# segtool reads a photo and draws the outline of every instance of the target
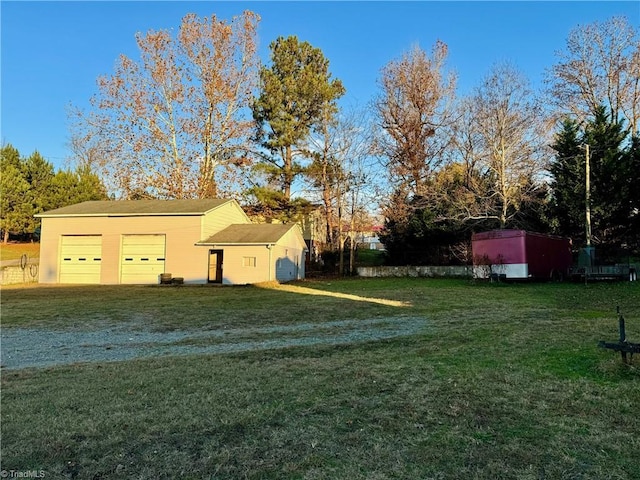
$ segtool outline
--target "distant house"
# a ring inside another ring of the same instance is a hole
[[[305,212],[296,223],[300,226],[307,249],[307,253],[306,258],[307,262],[317,260],[321,251],[326,243],[326,228],[321,205],[313,204],[305,207]],[[275,224],[282,223],[279,219],[264,213],[259,206],[254,206],[247,212],[249,217],[253,222],[261,224]]]
[[[236,201],[220,199],[187,200],[90,201],[38,214],[42,220],[40,266],[40,283],[129,284],[158,284],[162,273],[183,278],[185,283],[200,284],[204,283],[245,284],[277,280],[281,282],[304,278],[306,246],[299,226],[293,224],[265,225],[253,224]]]
[[[362,246],[362,248],[374,250],[385,250],[384,244],[380,240],[379,235],[383,228],[383,227],[378,225],[374,225],[370,227],[359,233],[357,238],[358,244]]]

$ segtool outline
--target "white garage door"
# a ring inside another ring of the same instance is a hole
[[[165,263],[165,235],[124,235],[122,239],[121,262],[121,283],[126,284],[158,284],[160,274],[164,273]]]
[[[70,236],[64,235],[61,239],[60,262],[60,283],[70,283],[99,284],[101,272],[102,237],[98,235],[74,236]]]

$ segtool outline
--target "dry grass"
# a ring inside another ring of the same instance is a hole
[[[25,253],[30,259],[35,258],[39,258],[40,250],[40,243],[10,243],[6,244],[0,243],[0,261],[13,260],[19,260]]]
[[[165,328],[176,328],[186,321],[191,327],[218,328],[226,325],[322,323],[341,318],[372,318],[393,313],[428,317],[429,329],[409,337],[355,345],[302,347],[227,355],[197,356],[7,372],[2,375],[2,469],[44,470],[48,478],[261,478],[372,479],[401,478],[446,479],[638,479],[640,442],[640,359],[631,366],[622,365],[618,355],[596,348],[598,339],[617,339],[616,304],[626,313],[628,338],[640,339],[640,284],[547,285],[494,285],[457,281],[398,279],[304,282],[303,288],[411,304],[401,307],[351,300],[342,296],[298,294],[276,288],[180,288],[32,289],[3,291],[3,322],[13,325],[47,325],[65,329],[81,323],[84,314],[97,319],[100,302],[105,309],[100,321],[116,323],[135,316]],[[31,315],[20,313],[23,306],[31,304]]]

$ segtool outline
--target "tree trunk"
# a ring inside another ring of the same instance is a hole
[[[353,275],[355,266],[355,256],[357,245],[357,244],[353,235],[351,237],[350,247],[349,268],[349,272],[352,276]]]
[[[345,240],[343,236],[342,215],[342,207],[338,205],[338,242],[339,264],[339,275],[342,276],[344,272],[344,246]]]
[[[329,247],[332,248],[334,247],[333,231],[333,221],[332,223],[333,212],[330,187],[326,184],[329,182],[325,182],[325,186],[323,188],[323,198],[325,209],[326,238],[326,242]]]
[[[198,190],[198,198],[217,198],[217,184],[215,178],[215,166],[217,163],[214,158],[214,154],[211,142],[211,137],[214,105],[210,105],[208,111],[207,119],[205,125],[204,134],[204,158],[201,166]]]
[[[339,243],[339,247],[338,251],[339,255],[339,275],[342,276],[344,275],[344,247],[345,239],[340,235]]]
[[[291,146],[286,146],[285,149],[283,172],[283,192],[285,200],[289,201],[291,196],[291,187],[293,180],[293,166],[292,151]]]

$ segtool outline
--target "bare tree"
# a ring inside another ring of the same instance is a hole
[[[190,92],[194,98],[194,111],[185,126],[193,138],[202,138],[201,144],[203,149],[198,181],[198,195],[202,197],[215,197],[218,189],[216,173],[220,166],[238,166],[248,163],[246,140],[255,126],[247,110],[243,116],[242,108],[248,108],[257,85],[256,71],[258,67],[257,48],[257,24],[259,17],[255,14],[246,11],[242,17],[234,19],[235,24],[197,19],[194,15],[185,16],[179,35],[180,44],[188,61],[187,79],[191,85],[195,81],[197,86],[190,85]],[[230,169],[223,169],[221,179],[228,185],[238,179],[228,176]]]
[[[167,198],[214,197],[222,193],[228,194],[234,187],[236,169],[246,162],[247,141],[254,126],[246,110],[257,84],[257,15],[248,11],[228,22],[213,16],[201,19],[192,14],[184,17],[176,39],[167,31],[152,31],[136,37],[140,53],[139,62],[121,54],[112,76],[98,78],[99,93],[91,100],[92,109],[86,114],[76,111],[75,129],[72,136],[74,142],[84,142],[86,146],[76,145],[77,149],[88,152],[100,145],[100,155],[95,155],[99,170],[117,195],[126,198],[142,195]]]
[[[377,149],[379,154],[386,159],[389,172],[395,183],[400,184],[419,196],[426,193],[428,179],[433,172],[442,162],[451,137],[447,129],[452,122],[453,104],[456,79],[453,74],[445,72],[445,63],[448,51],[447,45],[439,41],[434,46],[430,57],[423,50],[416,46],[398,60],[393,60],[383,68],[379,82],[382,92],[375,102],[375,107],[383,133],[377,141]]]
[[[93,170],[105,162],[105,157],[109,155],[103,149],[104,145],[99,140],[92,130],[87,124],[86,120],[81,111],[70,105],[67,111],[67,115],[71,123],[69,124],[70,136],[67,145],[71,153],[64,161],[68,166],[87,167]]]
[[[305,149],[306,155],[312,159],[311,163],[306,169],[306,177],[312,190],[312,195],[321,198],[325,235],[325,244],[331,249],[335,247],[336,217],[336,187],[340,177],[344,174],[341,162],[343,158],[343,152],[349,147],[340,143],[345,139],[342,134],[345,130],[339,129],[340,122],[328,104],[323,110],[321,122],[316,128],[315,134],[307,138],[308,144]]]
[[[372,226],[372,213],[371,208],[375,203],[375,178],[376,174],[373,164],[373,159],[367,155],[356,155],[350,156],[347,165],[347,174],[344,179],[342,191],[343,195],[341,201],[341,217],[345,219],[348,224],[348,231],[346,236],[349,240],[349,274],[354,274],[356,254],[359,234]],[[340,272],[344,271],[342,251],[343,253],[346,240],[345,235],[341,230],[340,239],[341,246],[340,251]]]
[[[601,104],[611,111],[615,119],[625,118],[631,132],[638,132],[640,116],[640,37],[638,33],[625,17],[613,17],[607,20],[577,27],[570,32],[567,40],[566,51],[557,52],[558,62],[547,73],[547,82],[552,100],[561,113],[575,115],[580,122],[588,116],[592,116]]]
[[[473,122],[473,126],[467,126],[469,134],[468,145],[469,160],[475,162],[482,175],[490,179],[492,202],[482,201],[486,209],[485,218],[497,218],[503,229],[511,217],[518,212],[522,203],[531,201],[537,189],[537,183],[545,169],[547,128],[542,108],[529,88],[527,79],[512,66],[506,63],[495,65],[471,99],[471,116],[466,118],[468,122]]]
[[[370,209],[375,202],[373,193],[376,183],[376,171],[371,153],[371,131],[368,120],[363,111],[358,109],[354,109],[345,113],[335,115],[329,110],[308,141],[306,153],[313,161],[306,171],[306,176],[311,188],[310,194],[321,198],[325,223],[327,247],[339,251],[340,261],[340,271],[343,272],[342,255],[347,239],[351,239],[350,272],[354,267],[356,243],[356,232],[361,231],[364,225],[369,223]]]

